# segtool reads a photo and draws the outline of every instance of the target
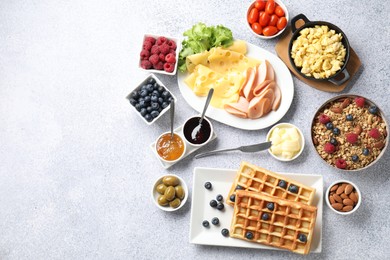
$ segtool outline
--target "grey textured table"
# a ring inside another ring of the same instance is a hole
[[[363,194],[363,203],[354,215],[346,217],[334,214],[324,204],[322,254],[310,254],[311,259],[388,259],[390,223],[389,188],[389,150],[381,161],[366,171],[355,173],[344,173],[323,164],[311,146],[307,145],[301,157],[294,162],[284,163],[273,160],[267,153],[249,154],[231,153],[221,156],[194,160],[193,154],[167,171],[161,167],[148,146],[160,133],[169,129],[167,114],[151,127],[146,126],[130,108],[125,96],[146,75],[136,68],[140,45],[144,32],[179,36],[199,20],[211,25],[222,24],[232,29],[235,36],[273,52],[277,40],[264,41],[256,38],[249,32],[244,22],[248,1],[31,1],[0,1],[0,235],[0,259],[159,259],[182,258],[237,259],[261,258],[265,259],[302,258],[287,252],[192,245],[188,242],[191,200],[177,213],[162,212],[153,205],[150,196],[151,183],[159,176],[168,173],[179,174],[191,188],[193,168],[197,166],[236,169],[243,159],[272,170],[323,175],[325,187],[335,180],[345,178],[358,184]],[[390,8],[386,1],[286,1],[291,17],[303,12],[311,20],[326,20],[339,25],[362,60],[362,69],[354,80],[354,84],[343,92],[363,95],[375,101],[386,113],[390,114],[389,93],[390,28],[387,23]],[[321,103],[336,95],[316,90],[294,78],[295,94],[292,106],[280,122],[290,122],[301,127],[308,143],[310,118]],[[238,143],[245,144],[264,139],[268,129],[257,131],[244,131],[212,121],[219,138],[206,149],[234,146]],[[160,78],[178,98],[176,122],[180,123],[196,112],[188,105],[180,94],[175,77],[161,76]]]

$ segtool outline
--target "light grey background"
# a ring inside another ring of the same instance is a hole
[[[75,1],[0,1],[0,259],[148,259],[191,258],[228,259],[261,258],[266,259],[303,258],[292,253],[260,250],[191,245],[188,241],[191,200],[177,213],[161,212],[151,201],[150,191],[155,178],[167,173],[180,174],[192,188],[192,169],[197,166],[236,169],[243,159],[275,171],[320,174],[324,176],[325,187],[337,179],[348,179],[360,186],[364,202],[354,215],[346,217],[334,214],[324,205],[323,226],[323,253],[308,256],[312,259],[382,259],[388,257],[390,222],[389,190],[389,150],[380,162],[366,171],[354,173],[341,172],[322,163],[309,142],[310,119],[321,103],[336,95],[316,90],[294,78],[295,94],[292,106],[281,122],[290,122],[299,126],[305,135],[307,145],[300,159],[289,163],[278,162],[265,153],[249,154],[233,153],[197,160],[190,156],[169,170],[162,168],[148,147],[162,132],[169,130],[168,113],[152,126],[147,126],[131,109],[125,97],[147,74],[137,69],[139,51],[144,32],[180,37],[183,32],[199,21],[212,25],[223,24],[232,30],[235,38],[240,38],[273,52],[277,40],[264,41],[256,38],[248,30],[245,23],[245,13],[250,1],[107,1],[97,0]],[[363,66],[352,87],[347,88],[343,93],[361,94],[375,101],[386,113],[390,114],[389,93],[390,28],[388,24],[390,8],[386,1],[299,1],[285,1],[291,16],[304,12],[310,20],[324,20],[335,23],[346,33],[352,46],[361,58]],[[247,131],[237,129],[212,121],[219,138],[203,150],[248,144],[264,140],[267,130]],[[158,76],[178,98],[176,120],[177,126],[196,113],[181,96],[174,76]]]

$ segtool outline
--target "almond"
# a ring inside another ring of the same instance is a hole
[[[334,200],[333,196],[329,196],[329,200],[331,203],[332,204],[336,203],[335,198]]]
[[[356,204],[358,201],[358,197],[357,197],[355,192],[353,192],[349,194],[349,198]]]
[[[341,196],[340,197],[343,199],[349,199],[348,195],[344,193],[343,193],[339,195]]]
[[[342,211],[347,212],[351,211],[353,208],[353,206],[344,206],[342,209]]]
[[[340,195],[340,194],[344,192],[344,187],[343,186],[339,186],[336,192],[336,194]]]
[[[333,187],[329,190],[332,191],[336,191],[338,187],[337,183],[336,185],[332,186]]]
[[[334,209],[339,210],[343,209],[343,204],[339,203],[333,203],[335,204],[331,204],[331,205]]]
[[[333,197],[337,202],[342,203],[343,200],[342,199],[339,195],[335,194],[334,193]]]
[[[362,127],[359,125],[358,125],[354,127],[353,132],[358,135],[360,135],[360,134],[362,131]]]
[[[344,205],[349,206],[353,206],[354,205],[354,201],[353,201],[350,199],[344,199],[343,202]]]
[[[346,108],[350,103],[350,99],[348,98],[347,98],[342,102],[341,106],[342,108]]]
[[[380,141],[375,143],[374,142],[373,147],[374,147],[378,149],[382,149],[384,147],[385,143],[382,141]]]
[[[313,137],[313,141],[314,145],[318,145],[319,143],[317,139],[318,138]]]
[[[345,192],[346,195],[348,195],[352,192],[353,188],[353,186],[349,184],[345,187],[344,193]]]
[[[335,113],[340,114],[341,114],[343,110],[342,109],[341,107],[331,107],[330,110]]]

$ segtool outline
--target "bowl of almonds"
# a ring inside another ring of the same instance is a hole
[[[330,209],[339,214],[343,215],[347,215],[351,214],[356,211],[359,207],[361,203],[361,195],[360,191],[357,186],[353,183],[349,181],[345,180],[338,180],[329,186],[326,192],[326,196],[325,200]]]

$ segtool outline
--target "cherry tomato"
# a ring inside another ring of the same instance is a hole
[[[286,14],[285,13],[283,9],[278,5],[275,7],[275,11],[274,12],[277,16],[282,17]]]
[[[260,21],[261,17],[264,12],[265,11],[260,11],[259,14],[259,18],[258,22],[260,23]]]
[[[275,35],[278,31],[278,29],[274,26],[268,26],[264,28],[263,31],[263,35],[266,36],[270,36]]]
[[[259,22],[262,27],[263,25],[263,27],[268,25],[270,21],[271,16],[266,12],[264,12],[259,19]]]
[[[250,12],[249,13],[248,17],[248,21],[251,25],[252,24],[258,21],[259,17],[259,12],[256,8],[252,8]]]
[[[274,26],[276,26],[277,22],[278,22],[279,18],[276,14],[273,14],[270,19],[269,25]]]
[[[268,0],[266,4],[265,11],[267,13],[270,15],[272,15],[273,14],[275,10],[275,5],[276,7],[274,0]]]
[[[261,0],[257,0],[255,4],[255,8],[259,10],[259,11],[263,11],[265,10],[266,2],[266,1]]]
[[[283,17],[279,18],[279,19],[276,26],[277,28],[277,29],[281,30],[285,28],[287,24],[287,19],[284,17]]]
[[[260,24],[256,22],[252,24],[251,27],[253,31],[257,34],[262,34],[263,29],[262,28]]]

